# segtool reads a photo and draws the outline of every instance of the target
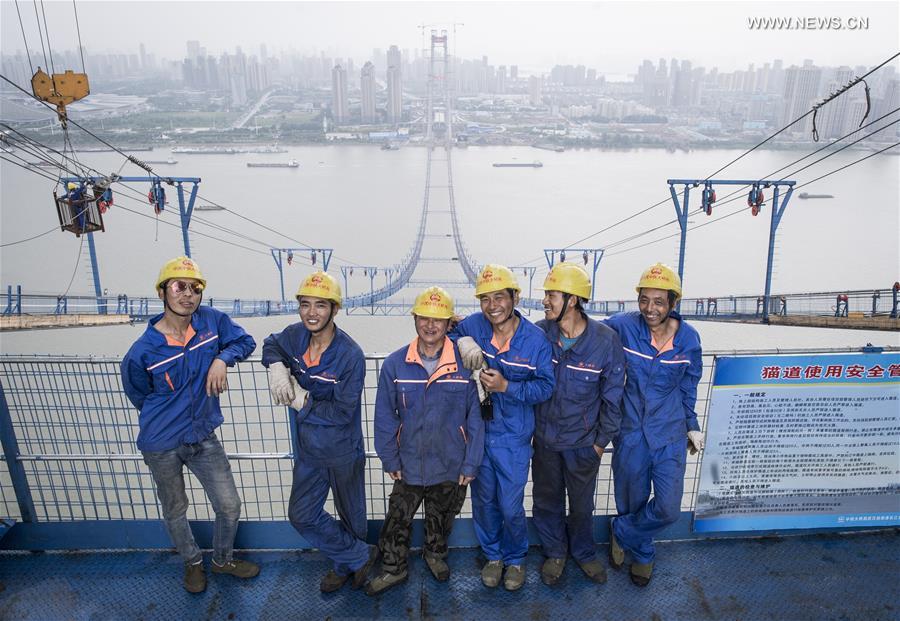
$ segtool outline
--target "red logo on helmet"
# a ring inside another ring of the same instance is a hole
[[[314,275],[310,277],[310,283],[314,285],[319,285],[322,281],[322,277],[319,275]]]
[[[657,267],[654,267],[650,269],[650,274],[657,276],[661,275],[663,272],[661,268]]]
[[[194,266],[193,262],[189,259],[186,259],[182,261],[183,266],[192,267]]]
[[[429,299],[433,302],[434,302],[438,303],[442,301],[442,296],[438,293],[432,293]]]
[[[494,276],[493,275],[492,271],[488,270],[487,270],[483,272],[482,277],[484,280],[488,280],[492,278]]]

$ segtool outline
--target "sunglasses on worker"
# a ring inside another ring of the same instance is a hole
[[[204,289],[204,285],[200,283],[192,283],[181,280],[170,280],[167,285],[170,291],[174,294],[179,295],[190,289],[194,294],[201,295]]]

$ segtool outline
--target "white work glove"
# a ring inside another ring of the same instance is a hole
[[[484,360],[482,350],[472,337],[465,336],[458,339],[457,344],[464,367],[472,371],[478,371],[484,366]]]
[[[705,445],[705,438],[703,432],[699,431],[688,431],[687,433],[690,444],[690,453],[694,454],[699,451],[702,451]]]
[[[287,367],[281,362],[275,362],[269,365],[268,372],[269,386],[273,400],[277,405],[289,406],[294,398],[294,390],[291,381],[292,377]]]
[[[308,394],[307,390],[301,387],[295,377],[291,374],[290,379],[291,385],[294,395],[293,399],[289,404],[291,408],[299,410],[304,406]]]
[[[472,378],[476,384],[478,394],[479,402],[483,402],[485,399],[487,394],[483,385],[480,380],[481,373],[484,368],[478,368],[472,372]]]

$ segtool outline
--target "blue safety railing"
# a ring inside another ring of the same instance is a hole
[[[33,505],[31,520],[38,523],[89,520],[153,520],[161,518],[152,479],[135,444],[138,428],[138,413],[121,390],[119,359],[1,355],[0,360],[0,434],[15,442],[15,453],[4,451],[5,458],[0,464],[0,518],[27,519],[20,508],[25,504]],[[229,390],[220,398],[225,421],[218,433],[228,453],[243,502],[242,521],[285,521],[290,490],[293,450],[287,409],[273,404],[270,397],[266,369],[254,358],[229,370]],[[375,393],[383,356],[369,355],[362,398],[365,445],[368,462],[365,476],[368,518],[379,521],[384,515],[392,483],[382,469],[373,447],[373,425]],[[597,513],[606,515],[614,511],[609,455],[604,458],[597,489]],[[213,517],[200,485],[191,475],[185,480],[191,502],[190,519],[209,520]],[[692,508],[697,459],[691,458],[683,508]],[[704,414],[710,373],[708,368],[699,391],[698,411]],[[460,516],[471,517],[469,500]],[[526,490],[526,502],[530,508],[530,482]],[[712,355],[706,356],[706,364],[711,367]],[[3,435],[2,420],[9,422]]]
[[[0,435],[3,456],[0,460],[0,520],[15,520],[38,526],[89,522],[93,524],[115,523],[120,530],[128,531],[128,525],[161,519],[153,481],[135,445],[139,415],[120,388],[119,359],[4,355],[0,357]],[[229,390],[220,398],[225,420],[218,433],[226,449],[243,502],[242,521],[249,524],[284,523],[291,482],[293,450],[287,409],[271,402],[266,371],[256,358],[239,364],[229,372]],[[369,356],[362,398],[365,442],[367,514],[370,520],[382,520],[392,484],[373,451],[373,424],[375,393],[383,356]],[[596,515],[615,513],[609,451],[603,458],[596,491]],[[715,355],[767,354],[775,351],[706,352],[697,408],[704,429]],[[191,504],[189,519],[210,520],[214,517],[199,483],[189,474],[185,481]],[[682,510],[688,512],[693,509],[699,466],[699,456],[689,456]],[[783,351],[776,353],[819,353],[855,350],[849,348]],[[143,540],[135,534],[126,547],[139,547]],[[526,488],[526,506],[530,512],[531,483]],[[460,517],[471,517],[469,500]]]
[[[893,288],[836,292],[775,294],[770,299],[770,316],[851,318],[856,317],[898,318],[900,312]],[[97,297],[90,295],[59,296],[21,293],[9,286],[3,316],[97,314]],[[754,295],[686,298],[681,300],[681,313],[685,318],[715,320],[762,320],[763,297]],[[217,297],[204,299],[203,303],[236,317],[271,316],[297,313],[297,303],[293,300],[234,299]],[[388,287],[345,299],[344,308],[370,311],[374,307],[373,314],[406,314],[412,306],[413,298],[384,301],[408,284],[411,273],[402,275]],[[163,311],[162,302],[156,297],[120,295],[103,298],[108,309],[136,321],[145,320]],[[607,315],[638,309],[636,299],[597,300],[587,304],[586,309],[590,314]],[[521,298],[520,305],[524,309],[542,310],[541,299]],[[477,310],[477,304],[468,305],[462,299],[459,304]]]

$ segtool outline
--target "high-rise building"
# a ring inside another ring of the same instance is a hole
[[[510,75],[509,73],[510,80],[514,82],[518,80],[518,65],[511,65],[510,68]]]
[[[820,138],[827,139],[837,138],[843,135],[846,121],[846,117],[849,109],[850,98],[842,96],[834,99],[817,111],[816,126]],[[826,92],[830,93],[836,91],[850,80],[852,71],[848,66],[842,66],[833,71],[832,79],[826,85]]]
[[[361,94],[361,119],[363,123],[370,123],[376,121],[375,86],[375,66],[368,60],[361,70],[360,78]]]
[[[187,58],[193,61],[200,55],[200,45],[199,41],[195,40],[190,40],[186,42]]]
[[[767,92],[773,94],[783,92],[784,76],[783,61],[780,59],[775,59],[773,62],[772,68],[767,85]]]
[[[396,45],[391,45],[387,53],[387,110],[389,122],[398,123],[402,117],[402,62],[400,50]]]
[[[672,105],[677,108],[686,107],[690,105],[691,93],[692,67],[690,61],[686,60],[681,61],[680,67],[674,58],[671,65],[672,79]]]
[[[872,110],[867,122],[883,117],[900,106],[900,81],[896,78],[892,78],[887,81],[881,97],[873,101]],[[888,129],[879,135],[886,137],[896,136],[900,133],[900,129],[895,125],[893,129]],[[884,121],[874,126],[869,130],[886,126]],[[885,121],[891,121],[896,117],[885,119]]]
[[[819,86],[822,70],[810,64],[806,64],[802,67],[792,66],[785,71],[783,98],[784,103],[780,120],[780,125],[785,125],[800,116],[809,111],[818,95]],[[791,131],[803,133],[811,131],[811,115],[806,117],[803,121],[792,126]]]
[[[855,140],[862,136],[866,130],[859,130],[859,127],[862,122],[869,107],[865,99],[859,98],[848,101],[847,106],[847,113],[841,135],[847,134],[851,134],[847,140]],[[847,95],[837,98],[837,101],[846,97]]]
[[[542,104],[542,79],[532,74],[529,78],[529,101],[532,106],[538,106]]]
[[[339,63],[332,68],[332,113],[333,119],[336,124],[343,124],[348,118],[348,101],[347,78],[346,72]]]

